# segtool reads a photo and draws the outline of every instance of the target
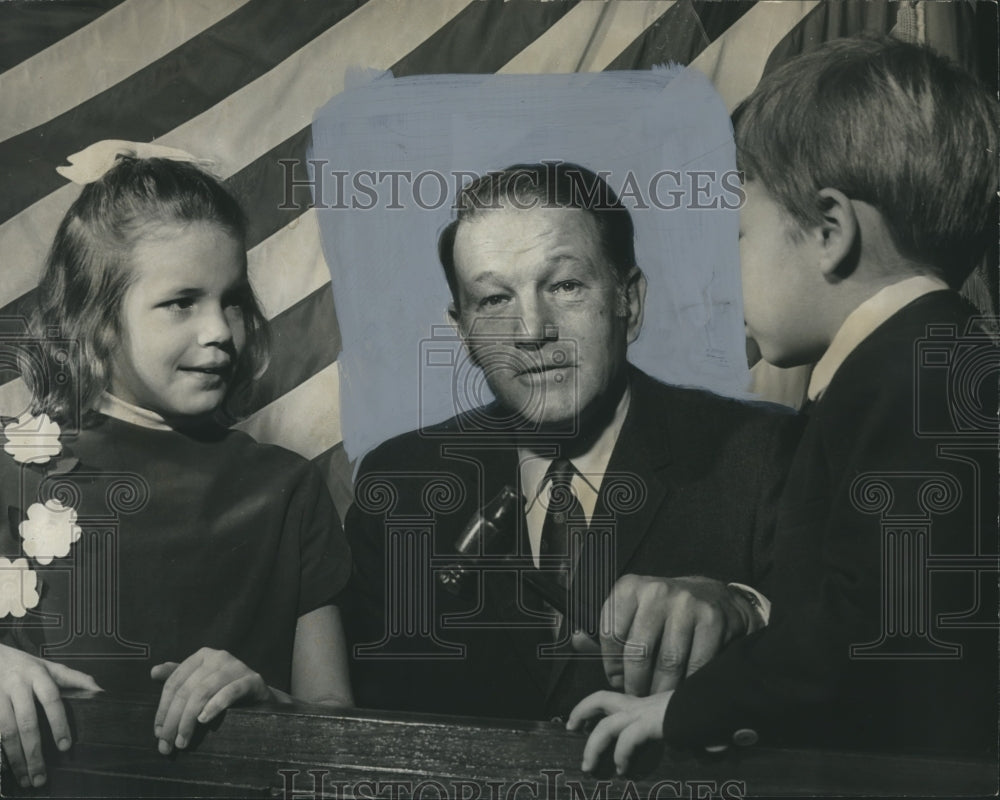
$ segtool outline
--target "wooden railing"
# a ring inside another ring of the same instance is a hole
[[[65,700],[75,739],[69,753],[47,753],[49,783],[40,790],[19,790],[9,774],[4,776],[4,796],[114,797],[265,797],[307,800],[314,798],[456,798],[460,800],[573,800],[642,798],[844,795],[907,795],[936,796],[988,795],[997,792],[997,764],[982,761],[756,747],[736,748],[715,756],[652,750],[639,759],[636,776],[625,778],[593,776],[578,771],[585,737],[567,732],[556,724],[365,712],[340,713],[302,704],[233,709],[201,732],[187,750],[165,757],[158,754],[153,733],[154,699],[101,695],[69,694]]]

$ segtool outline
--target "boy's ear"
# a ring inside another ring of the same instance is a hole
[[[844,279],[852,273],[857,263],[857,252],[859,241],[859,224],[852,202],[842,191],[832,188],[825,188],[819,191],[823,220],[816,230],[820,250],[819,265],[826,280],[833,281]]]

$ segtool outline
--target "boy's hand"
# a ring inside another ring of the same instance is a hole
[[[59,751],[65,751],[71,746],[72,740],[64,708],[60,698],[60,688],[102,691],[92,677],[63,665],[38,658],[11,647],[0,645],[0,739],[11,768],[21,787],[40,786],[46,782],[45,766],[42,758],[40,726],[36,709],[36,700],[42,706]]]
[[[610,691],[599,691],[583,699],[572,711],[566,726],[568,730],[579,730],[584,721],[603,715],[605,716],[592,730],[585,746],[581,767],[583,771],[591,772],[597,767],[600,756],[616,738],[613,758],[618,775],[624,774],[633,753],[641,744],[662,739],[664,716],[673,691],[669,691],[643,698],[638,698]]]
[[[732,639],[749,633],[761,624],[747,601],[732,591],[721,581],[699,576],[670,578],[633,575],[625,575],[618,579],[601,610],[600,642],[606,674],[611,686],[630,695],[641,696],[675,689],[681,680],[699,669]],[[577,650],[597,649],[584,635],[574,635],[573,644]]]
[[[185,748],[193,736],[196,722],[207,723],[225,709],[241,700],[262,701],[274,699],[271,691],[260,675],[226,651],[202,648],[182,663],[168,662],[152,667],[151,674],[152,679],[165,681],[154,723],[154,734],[159,740],[158,750],[165,755],[170,753],[174,747]]]

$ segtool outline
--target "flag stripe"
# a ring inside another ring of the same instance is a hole
[[[468,73],[491,73],[498,69],[557,22],[577,4],[578,0],[560,0],[560,2],[476,2],[465,9],[446,26],[430,37],[410,54],[393,65],[392,72],[397,77],[421,74]]]
[[[255,383],[251,407],[256,410],[274,401],[335,362],[339,354],[341,340],[331,288],[327,283],[272,320],[270,326],[272,340],[270,364],[265,374]]]
[[[83,149],[96,138],[117,138],[144,142],[160,137],[194,115],[205,111],[276,66],[358,7],[363,0],[250,0],[245,5],[152,64],[44,124],[8,139],[0,147],[0,159],[7,188],[0,198],[0,221],[8,219],[17,211],[66,183],[54,170],[65,161],[67,155]]]
[[[538,72],[551,73],[600,70],[613,60],[630,41],[669,7],[669,3],[636,1],[627,3],[583,3],[576,6],[548,31],[500,69],[499,73],[510,74]]]
[[[182,15],[168,3],[141,3],[136,0],[129,0],[104,14],[86,26],[40,51],[16,67],[0,75],[0,97],[6,112],[0,122],[0,140],[7,139],[42,124],[75,107],[164,56],[244,4],[248,0],[221,0],[208,4],[191,4]],[[63,17],[61,12],[45,17],[57,27]],[[40,79],[44,81],[44,91],[39,91]],[[44,8],[41,3],[26,4]]]
[[[702,23],[690,0],[680,0],[645,30],[607,66],[608,70],[645,69],[670,63],[689,64],[710,42],[703,29]]]
[[[310,127],[304,127],[257,158],[226,181],[227,186],[239,200],[248,217],[247,246],[252,248],[296,221],[312,206],[311,190],[308,185],[293,186],[287,203],[285,198],[286,168],[291,179],[305,181],[308,177],[304,165],[311,136]],[[295,162],[287,168],[282,166],[282,161]]]
[[[233,427],[246,431],[260,442],[278,444],[299,453],[307,458],[313,458],[339,443],[341,439],[340,434],[339,371],[335,362]]]
[[[159,142],[215,159],[215,173],[225,178],[250,165],[255,159],[307,129],[316,106],[343,89],[347,69],[364,63],[375,69],[387,69],[462,10],[471,0],[440,0],[432,5],[406,3],[401,0],[369,0],[364,6],[285,60],[278,67],[162,137]],[[6,306],[36,285],[44,255],[44,251],[65,212],[80,189],[69,184],[48,195],[0,225],[0,249],[7,264],[17,264],[17,270],[7,270],[0,291],[0,304]],[[383,31],[373,48],[370,32]],[[280,228],[280,223],[267,231],[263,238]]]
[[[780,3],[766,2],[757,4],[734,22],[725,35],[717,39],[693,60],[689,66],[702,72],[711,80],[730,111],[750,92],[759,80],[771,49],[812,11],[820,5],[819,0],[784,0]]]
[[[0,71],[6,71],[28,59],[52,44],[71,35],[122,2],[122,0],[91,0],[85,3],[64,2],[60,4],[58,15],[53,15],[51,3],[12,2],[0,3]]]
[[[701,21],[704,32],[710,42],[715,40],[727,33],[734,23],[755,6],[757,0],[727,0],[721,3],[716,0],[693,0],[692,6]]]
[[[330,276],[322,251],[318,222],[315,211],[308,210],[294,222],[284,227],[248,252],[248,275],[267,317],[271,319],[301,300],[304,296],[329,283]]]
[[[342,442],[328,449],[319,455],[313,458],[313,463],[318,467],[325,478],[335,505],[343,522],[347,510],[353,498],[351,463],[348,459]]]

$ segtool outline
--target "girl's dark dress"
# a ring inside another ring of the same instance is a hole
[[[280,447],[259,444],[242,432],[217,427],[194,434],[154,429],[98,414],[94,424],[73,437],[63,435],[64,453],[47,465],[22,465],[0,450],[0,554],[11,560],[25,556],[18,526],[30,504],[55,496],[77,507],[82,534],[67,554],[45,566],[29,558],[28,565],[39,575],[39,605],[19,620],[9,615],[0,619],[0,641],[91,674],[105,690],[160,692],[160,685],[149,678],[150,667],[165,661],[182,661],[203,646],[229,651],[259,673],[270,686],[289,691],[295,622],[301,615],[333,602],[350,575],[350,554],[336,512],[320,473],[310,462]],[[58,473],[75,459],[80,461],[70,471]]]

